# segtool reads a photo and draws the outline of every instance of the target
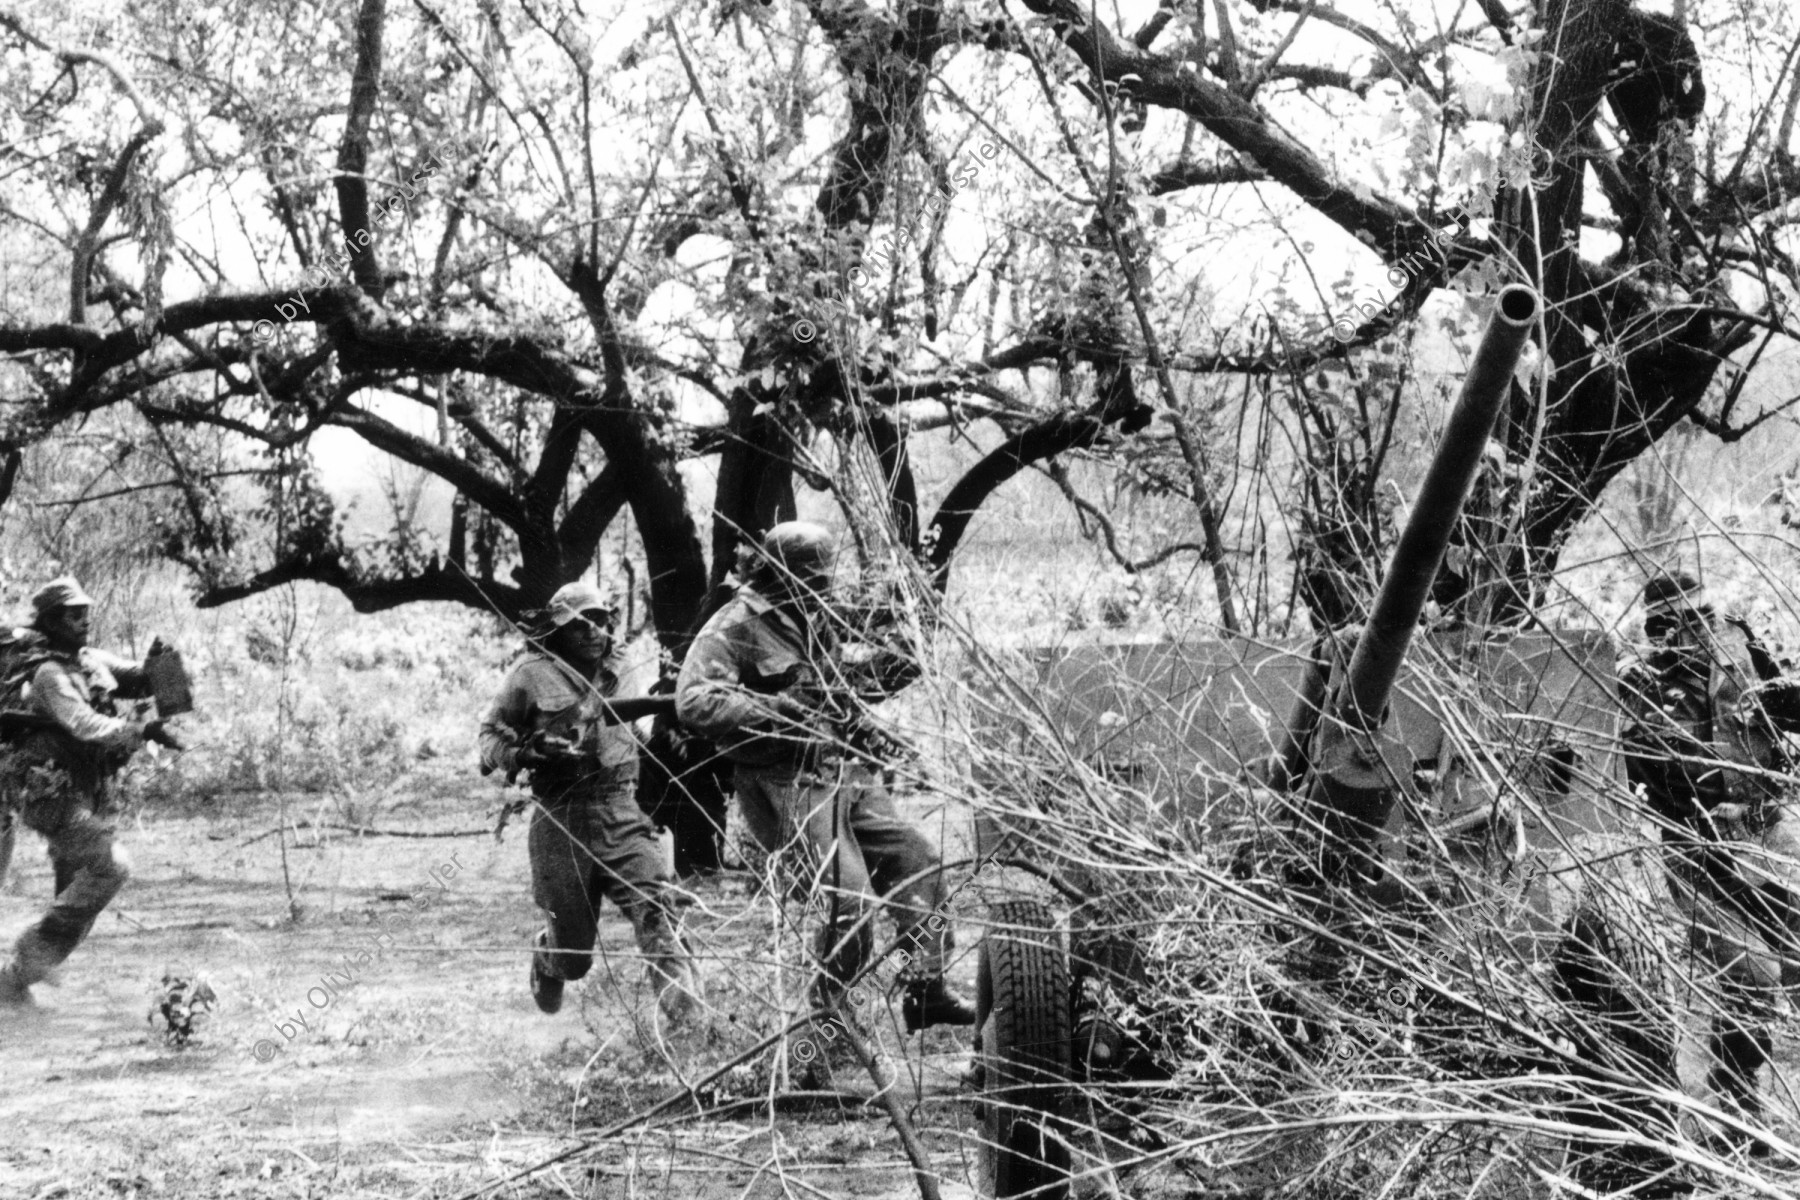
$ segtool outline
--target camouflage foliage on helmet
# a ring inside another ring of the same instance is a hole
[[[823,526],[807,521],[788,521],[772,526],[762,537],[761,552],[752,570],[751,581],[757,587],[790,592],[799,584],[814,585],[830,576],[835,565],[835,537]]]

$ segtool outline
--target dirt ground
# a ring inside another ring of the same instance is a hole
[[[523,823],[497,845],[490,833],[494,790],[445,773],[379,815],[378,828],[432,837],[366,836],[309,823],[338,820],[328,799],[295,797],[288,859],[302,916],[289,920],[274,799],[244,796],[216,814],[135,813],[122,826],[134,877],[35,1008],[0,1020],[0,1197],[36,1200],[149,1197],[703,1197],[918,1195],[892,1127],[879,1109],[851,1098],[769,1108],[771,1055],[763,1054],[701,1092],[713,1104],[740,1097],[739,1107],[705,1117],[680,1106],[629,1131],[594,1135],[652,1107],[750,1048],[801,1003],[800,935],[771,936],[773,903],[747,873],[698,883],[685,922],[708,982],[709,1017],[687,1030],[660,1038],[627,923],[608,907],[601,934],[608,963],[574,986],[560,1015],[540,1015],[526,991],[527,944],[538,923],[529,897]],[[966,1197],[971,1118],[956,1089],[967,1033],[938,1030],[906,1039],[893,1012],[876,1007],[875,1031],[905,1072],[900,1084],[950,1198]],[[24,833],[0,901],[0,937],[9,942],[46,904],[52,882],[40,839]],[[172,1046],[147,1016],[166,973],[206,982],[217,1002],[188,1046]],[[972,988],[974,930],[966,930],[952,976]],[[865,1097],[874,1090],[861,1070],[841,1069],[835,1088]],[[566,1151],[567,1160],[523,1178],[509,1177]]]

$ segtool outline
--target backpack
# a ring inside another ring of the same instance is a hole
[[[30,682],[41,665],[54,656],[47,638],[35,629],[22,628],[0,629],[0,743],[14,742],[24,731],[45,726],[47,720],[34,709],[27,694]]]

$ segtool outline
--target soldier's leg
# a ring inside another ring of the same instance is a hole
[[[874,883],[896,925],[900,951],[906,955],[902,976],[908,981],[941,977],[953,942],[949,919],[943,908],[944,887],[940,855],[928,838],[898,815],[889,792],[871,777],[859,777],[846,784],[851,810],[851,825]]]
[[[739,812],[746,830],[766,855],[775,856],[798,831],[784,824],[779,800],[783,786],[792,787],[792,774],[740,765],[734,769],[733,789],[738,801]]]
[[[593,879],[595,908],[601,894],[611,898],[630,922],[663,1011],[671,1020],[683,1020],[700,1005],[699,979],[679,934],[679,919],[673,904],[672,881],[667,872],[655,828],[635,802],[633,781],[627,778],[606,783],[590,800],[589,847],[595,858]]]
[[[874,941],[871,919],[876,903],[873,881],[851,825],[849,797],[842,786],[844,767],[832,763],[817,771],[802,772],[795,777],[793,785],[780,799],[786,820],[799,829],[804,868],[809,889],[825,906],[826,919],[814,949],[831,990],[847,988],[867,963]]]
[[[16,944],[11,976],[18,985],[28,986],[47,977],[87,936],[97,918],[129,878],[129,863],[122,849],[116,845],[111,823],[97,817],[89,806],[78,802],[53,805],[34,805],[26,811],[26,822],[46,836],[61,887],[45,916],[21,935]]]
[[[1755,870],[1761,881],[1761,891],[1767,907],[1766,927],[1758,930],[1780,958],[1781,986],[1791,994],[1800,989],[1800,819],[1782,806],[1775,809],[1775,818],[1761,838]]]
[[[546,925],[534,958],[538,971],[552,980],[577,980],[586,974],[590,966],[597,925],[598,896],[589,885],[594,873],[593,857],[588,847],[590,815],[586,806],[566,791],[541,796],[533,814],[528,843],[535,903],[544,912]]]
[[[1723,1103],[1750,1118],[1758,1116],[1762,1108],[1757,1078],[1762,1066],[1768,1061],[1772,1043],[1769,1032],[1778,998],[1783,971],[1781,957],[1756,931],[1751,918],[1732,903],[1705,888],[1687,890],[1682,905],[1690,920],[1690,940],[1700,964],[1710,969],[1710,992],[1714,1009],[1708,1045],[1709,1062],[1708,1087]]]
[[[0,888],[3,888],[8,879],[10,865],[14,852],[19,821],[17,810],[8,806],[2,797],[0,799]]]
[[[1709,1069],[1706,1085],[1721,1106],[1750,1121],[1760,1120],[1763,1110],[1759,1084],[1759,1072],[1772,1055],[1773,1041],[1771,1031],[1776,1012],[1778,992],[1765,979],[1778,971],[1774,954],[1766,949],[1754,954],[1761,962],[1730,971],[1719,990],[1719,1006],[1713,1017],[1708,1045]]]
[[[935,846],[921,832],[898,815],[889,792],[872,778],[854,789],[851,826],[897,928],[902,980],[906,986],[902,1006],[903,1023],[910,1033],[932,1025],[973,1025],[976,1013],[972,1003],[945,985],[944,972],[952,942],[951,924],[947,914],[940,856]]]
[[[1574,1050],[1576,1073],[1591,1077],[1593,1086],[1577,1088],[1554,1112],[1573,1126],[1611,1132],[1628,1131],[1646,1139],[1648,1144],[1619,1143],[1605,1136],[1570,1138],[1571,1170],[1577,1182],[1596,1193],[1626,1192],[1674,1169],[1676,1161],[1659,1147],[1678,1134],[1677,1111],[1651,1097],[1653,1087],[1680,1091],[1676,1068],[1676,1027],[1673,1018],[1656,1003],[1657,983],[1637,960],[1640,948],[1603,887],[1592,886],[1583,893],[1551,957],[1556,985],[1563,1002],[1563,1029]],[[1618,1071],[1643,1085],[1622,1094],[1605,1079]]]

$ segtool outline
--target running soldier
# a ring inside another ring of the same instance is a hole
[[[537,936],[530,971],[530,991],[541,1012],[556,1013],[561,1007],[565,982],[582,978],[591,968],[602,898],[609,896],[630,921],[665,1015],[672,1021],[683,1021],[699,1003],[698,979],[680,939],[669,879],[655,829],[634,801],[640,751],[636,733],[607,702],[616,698],[620,664],[614,637],[618,609],[596,587],[580,582],[565,585],[551,597],[542,625],[529,635],[530,650],[510,671],[479,732],[482,774],[504,771],[509,782],[522,770],[528,771],[535,804],[528,840],[535,903],[544,911],[546,926]]]
[[[1747,1120],[1758,1120],[1763,1110],[1756,1076],[1772,1052],[1771,1026],[1785,990],[1800,983],[1800,944],[1794,939],[1800,839],[1782,800],[1790,767],[1781,734],[1800,731],[1800,680],[1787,678],[1741,618],[1718,618],[1693,576],[1680,573],[1652,578],[1643,591],[1648,653],[1620,668],[1620,690],[1629,721],[1623,733],[1629,779],[1640,787],[1663,832],[1664,861],[1671,892],[1690,924],[1690,942],[1699,958],[1713,967],[1720,992],[1708,1045],[1708,1089]],[[1730,648],[1720,626],[1733,625],[1745,636],[1741,652]]]
[[[32,1005],[31,985],[49,979],[88,934],[98,916],[130,877],[126,852],[115,844],[111,780],[147,739],[180,748],[146,704],[121,711],[118,701],[150,696],[150,681],[142,667],[87,645],[92,600],[72,576],[63,576],[42,587],[33,597],[34,621],[12,638],[3,688],[21,707],[5,715],[10,737],[0,752],[0,808],[15,811],[24,825],[46,837],[54,872],[55,899],[45,916],[17,939],[12,960],[0,969],[0,1004]]]
[[[677,685],[677,713],[686,726],[715,742],[734,765],[735,789],[747,830],[770,855],[793,846],[802,861],[787,863],[793,879],[813,881],[826,893],[831,915],[815,949],[824,970],[814,998],[828,1008],[860,977],[873,950],[872,910],[879,892],[897,924],[905,957],[902,1014],[909,1033],[933,1025],[973,1025],[973,1006],[947,986],[942,974],[950,940],[938,854],[924,837],[900,818],[865,757],[843,742],[844,725],[832,713],[854,712],[856,701],[892,664],[877,660],[858,671],[845,662],[830,598],[835,552],[830,533],[811,522],[791,521],[770,528],[748,582],[703,628],[687,654]]]

